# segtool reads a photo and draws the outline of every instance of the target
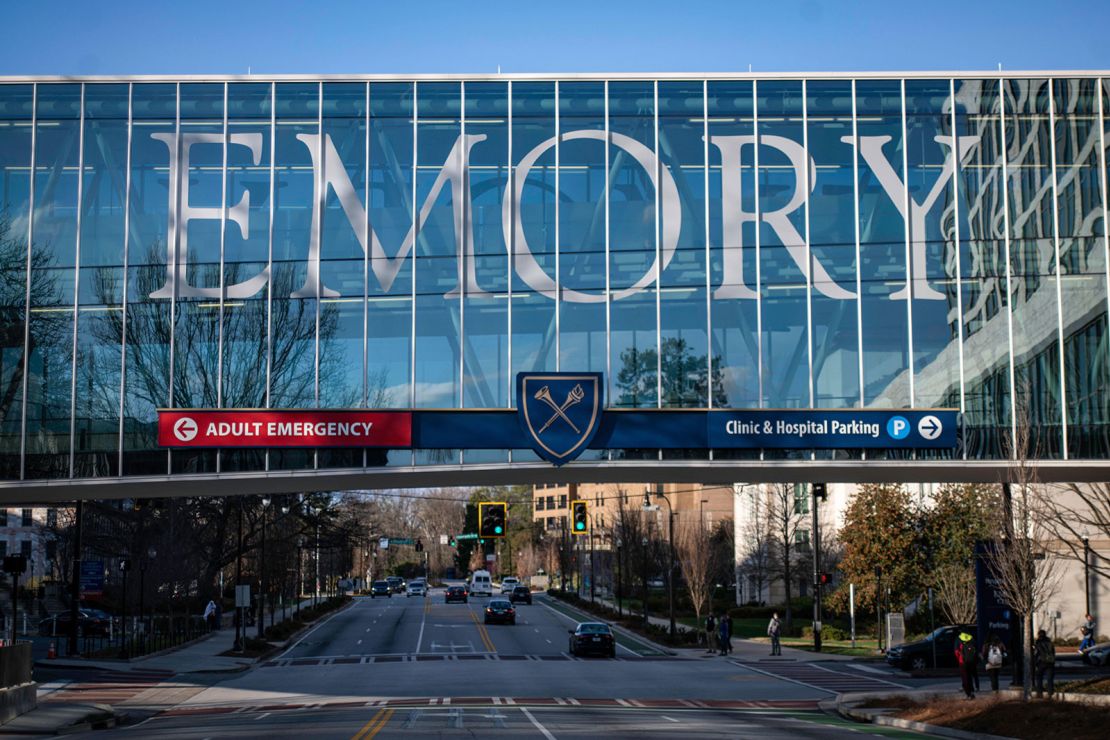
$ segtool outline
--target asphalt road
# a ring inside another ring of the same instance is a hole
[[[143,694],[124,707],[131,715],[133,724],[95,736],[204,738],[285,736],[335,738],[452,736],[556,738],[571,737],[838,737],[857,732],[905,737],[914,735],[845,723],[818,710],[817,703],[839,692],[896,688],[913,684],[879,669],[862,670],[842,665],[772,661],[754,653],[722,657],[699,654],[667,655],[628,634],[621,637],[616,660],[567,656],[568,631],[581,616],[562,604],[537,595],[534,605],[518,605],[517,625],[483,625],[484,597],[467,604],[445,604],[441,588],[427,597],[357,598],[352,605],[325,620],[281,654],[251,670],[219,681],[201,680],[168,705],[142,707]],[[172,680],[188,685],[186,673]]]

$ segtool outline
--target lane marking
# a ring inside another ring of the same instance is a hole
[[[357,602],[351,601],[346,607],[342,607],[325,618],[307,632],[291,646],[277,657],[279,659],[284,657],[301,644],[306,639],[322,626],[338,615],[343,613],[349,609],[349,607]]]
[[[661,715],[663,719],[676,723],[680,723],[680,720],[664,715]]]
[[[522,712],[530,721],[543,735],[548,740],[556,740],[553,734],[542,725],[526,707],[520,707]]]
[[[479,621],[476,614],[472,609],[469,612],[479,632],[479,634],[488,652],[493,653],[497,652],[495,647],[483,623]]]
[[[258,720],[264,719],[264,718],[269,716],[271,712],[266,712],[259,715],[255,718],[256,722]]]
[[[421,650],[421,646],[427,617],[429,609],[429,603],[427,599],[425,599],[424,608],[423,610],[421,624],[418,636],[415,653],[419,654]]]
[[[393,708],[382,708],[352,737],[352,740],[368,740],[376,736],[389,720],[394,712]]]
[[[573,624],[577,625],[579,622],[568,615],[541,601],[541,604],[554,613]],[[627,647],[619,641],[615,639],[617,634],[616,630],[613,630],[614,634],[614,641],[618,648],[622,649],[631,654],[638,657],[642,654]],[[633,638],[629,638],[624,633],[620,633],[625,637],[638,644],[642,645],[650,650],[652,654],[658,654],[659,650]]]
[[[361,645],[363,641],[362,639],[359,639],[356,644],[359,645]]]

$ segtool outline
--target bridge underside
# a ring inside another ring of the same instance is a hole
[[[91,479],[18,481],[0,483],[0,504],[8,506],[44,504],[103,499],[185,497],[297,492],[555,483],[627,483],[660,482],[717,484],[792,482],[905,482],[993,482],[1027,480],[1032,472],[1038,482],[1110,482],[1110,460],[1040,461],[1021,471],[1016,464],[997,461],[815,461],[783,460],[649,461],[581,462],[558,468],[543,463],[481,464],[254,472],[239,472]]]

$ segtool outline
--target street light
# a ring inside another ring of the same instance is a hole
[[[674,512],[669,500],[664,494],[661,485],[656,487],[655,496],[661,499],[667,504],[668,510],[669,562],[667,582],[668,586],[669,632],[672,641],[676,638],[675,602],[674,597],[674,570],[675,564],[674,533]],[[653,510],[647,492],[645,492],[645,510]]]
[[[264,632],[265,604],[267,596],[266,569],[266,528],[267,510],[272,500],[267,496],[263,496],[261,500],[262,507],[261,516],[261,548],[259,562],[260,579],[259,610],[257,633],[258,639],[263,639]]]

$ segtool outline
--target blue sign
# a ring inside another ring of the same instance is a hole
[[[811,449],[892,448],[954,448],[957,443],[957,412],[953,410],[839,410],[727,410],[706,412],[708,427],[707,443],[710,448]]]
[[[976,604],[978,646],[983,646],[992,634],[997,635],[1008,650],[1014,653],[1014,639],[1020,640],[1020,624],[1017,616],[1004,601],[997,585],[997,578],[992,571],[990,565],[991,553],[996,546],[995,542],[977,542],[975,548]]]
[[[99,597],[103,595],[104,587],[104,562],[100,560],[81,560],[80,565],[79,587],[82,598]]]
[[[558,466],[575,459],[587,448],[598,430],[603,408],[602,373],[519,373],[517,377],[517,410],[520,426],[532,448],[544,459]]]

